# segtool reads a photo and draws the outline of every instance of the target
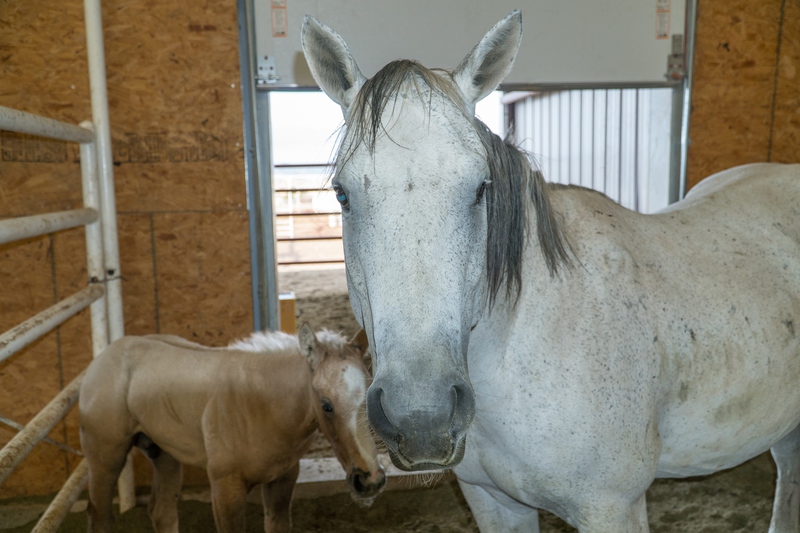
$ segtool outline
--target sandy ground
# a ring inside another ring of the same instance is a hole
[[[647,493],[649,518],[652,533],[680,532],[685,533],[766,532],[769,524],[776,471],[769,455],[765,454],[732,470],[704,478],[688,480],[657,480]],[[459,533],[479,531],[455,481],[441,481],[432,488],[417,488],[384,492],[368,510],[358,507],[347,494],[296,499],[293,511],[296,533],[314,532]],[[279,277],[280,291],[294,291],[296,295],[298,325],[307,320],[315,329],[325,327],[351,335],[358,329],[347,296],[343,269],[284,272]],[[31,531],[44,499],[0,503],[0,533],[26,533]],[[210,505],[201,498],[180,502],[181,532],[213,532],[214,528]],[[116,532],[152,531],[145,508],[140,506],[118,518]],[[554,516],[543,512],[541,516],[541,533],[571,532],[576,531]],[[59,531],[66,533],[86,531],[86,512],[70,513]],[[247,532],[263,531],[261,507],[256,504],[248,504]],[[317,457],[331,454],[324,441],[319,439],[310,455]]]
[[[679,533],[766,532],[769,524],[774,476],[774,470],[768,457],[764,455],[733,470],[700,479],[673,481],[657,481],[648,492],[648,508],[652,533]],[[433,488],[419,488],[383,492],[370,508],[364,509],[353,503],[347,493],[313,499],[296,499],[293,507],[294,533],[473,533],[479,531],[455,481],[437,483]],[[214,529],[210,504],[196,500],[180,501],[180,532],[212,533]],[[115,532],[152,532],[144,506],[139,506],[117,518]],[[571,532],[576,531],[549,513],[541,513],[541,533]],[[63,533],[86,532],[86,512],[70,513],[59,531]],[[261,507],[256,504],[247,504],[247,532],[263,532]],[[36,520],[11,529],[2,529],[3,514],[0,506],[0,533],[29,533]]]

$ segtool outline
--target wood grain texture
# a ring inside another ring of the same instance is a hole
[[[698,2],[696,45],[687,176],[687,190],[710,174],[736,165],[768,160],[769,146],[781,5],[782,0],[765,0],[758,2],[743,0],[722,1],[713,0]]]
[[[697,46],[690,131],[687,184],[689,188],[710,174],[735,165],[763,161],[800,163],[800,85],[797,72],[800,62],[800,3],[796,0],[768,0],[756,3],[743,1],[723,2],[715,0],[698,4]]]

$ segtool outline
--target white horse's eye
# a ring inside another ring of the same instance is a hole
[[[475,203],[476,205],[480,204],[481,201],[485,192],[487,184],[490,183],[487,179],[481,183],[481,184],[477,190],[476,194]]]
[[[337,200],[343,208],[347,209],[349,206],[349,201],[347,195],[344,190],[340,187],[334,185],[334,191],[336,195]]]

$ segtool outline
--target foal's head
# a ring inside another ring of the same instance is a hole
[[[377,452],[366,418],[365,396],[368,378],[363,359],[368,346],[367,337],[363,330],[347,342],[338,335],[323,331],[317,335],[305,324],[299,329],[298,338],[301,352],[306,358],[311,368],[315,415],[320,429],[329,441],[336,456],[347,474],[347,480],[354,496],[363,500],[374,498],[382,489],[385,483],[385,474],[377,459]]]

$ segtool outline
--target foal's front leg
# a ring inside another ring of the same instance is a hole
[[[245,529],[245,515],[247,488],[245,482],[237,472],[218,478],[211,477],[211,492],[213,513],[218,533],[243,533]]]
[[[291,517],[291,506],[294,490],[300,467],[299,462],[286,473],[273,481],[262,485],[262,496],[264,511],[265,533],[287,533],[291,531],[292,524]]]

